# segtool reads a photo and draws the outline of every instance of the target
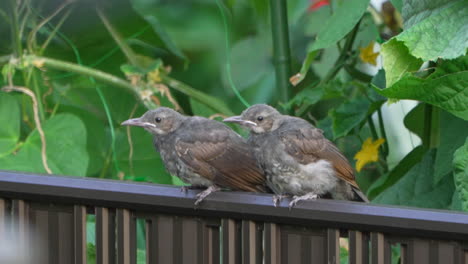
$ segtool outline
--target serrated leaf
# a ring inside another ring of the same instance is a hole
[[[46,139],[47,148],[46,153],[48,164],[54,174],[77,176],[85,176],[88,166],[89,158],[86,149],[86,139],[87,135],[85,127],[82,121],[74,115],[64,113],[55,116],[43,123],[43,128]],[[6,170],[25,171],[39,173],[46,173],[42,162],[41,153],[41,142],[38,131],[34,130],[28,137],[17,154],[4,157],[0,159],[0,167]]]
[[[20,133],[20,120],[21,120],[19,104],[14,96],[7,94],[3,92],[0,92],[0,153],[0,157],[7,155],[14,151],[15,147],[18,142]]]
[[[383,68],[385,69],[386,83],[389,86],[400,80],[403,75],[408,72],[413,72],[419,69],[423,62],[421,59],[416,58],[409,54],[408,48],[404,44],[403,42],[398,41],[394,38],[393,38],[382,45],[381,53],[383,58]]]
[[[468,212],[468,136],[465,142],[463,146],[462,146],[456,150],[453,156],[454,178],[456,189],[458,191],[461,201],[463,210]]]
[[[403,5],[402,14],[404,21],[405,30],[395,38],[401,41],[403,41],[412,55],[425,61],[439,59],[437,58],[453,59],[465,54],[468,46],[468,4],[466,0],[406,0]]]
[[[397,82],[387,88],[382,90],[375,87],[376,91],[382,95],[390,98],[401,99],[409,99],[422,101],[441,108],[463,119],[468,120],[468,55],[453,61],[444,61],[438,65],[434,73],[425,78],[421,78],[406,72],[403,77]]]
[[[442,209],[447,208],[451,205],[454,189],[453,178],[449,176],[443,178],[437,185],[433,185],[434,166],[435,154],[436,150],[432,149],[425,154],[421,162],[412,167],[400,180],[380,194],[374,199],[372,201],[379,204],[403,205],[427,208],[437,208]]]

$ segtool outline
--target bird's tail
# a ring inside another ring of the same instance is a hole
[[[371,203],[370,202],[366,195],[360,190],[358,188],[352,187],[353,189],[354,194],[355,192],[355,201],[359,201],[367,203]]]

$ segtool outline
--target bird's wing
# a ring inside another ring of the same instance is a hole
[[[258,192],[264,190],[265,178],[262,172],[258,167],[255,159],[247,144],[240,138],[237,140],[229,133],[230,131],[221,130],[217,132],[215,137],[208,135],[202,135],[195,140],[191,139],[186,140],[181,139],[176,142],[176,152],[183,162],[193,169],[193,171],[201,176],[209,179],[219,186],[227,187],[239,190]]]
[[[332,163],[336,172],[338,177],[349,183],[353,186],[359,188],[355,180],[353,169],[346,158],[341,153],[335,145],[324,137],[322,130],[311,127],[309,128],[303,128],[295,130],[289,130],[281,132],[280,136],[285,148],[286,152],[297,160],[300,164],[306,164],[323,159]]]

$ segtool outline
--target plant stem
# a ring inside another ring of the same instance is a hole
[[[272,34],[274,54],[276,78],[276,84],[280,100],[284,103],[288,102],[289,98],[289,90],[290,86],[289,79],[291,70],[290,67],[290,59],[289,36],[288,30],[287,9],[287,4],[286,0],[270,0],[270,7],[272,30]]]
[[[388,142],[384,125],[383,118],[381,110],[381,108],[380,107],[377,111],[379,124],[381,135],[385,140],[384,144],[383,145],[383,153],[384,157],[387,157],[389,153],[389,149]]]
[[[378,139],[378,137],[374,122],[373,123],[372,117],[370,114],[367,118],[367,121],[369,125],[373,139],[376,140]]]
[[[33,61],[43,63],[44,66],[69,72],[72,72],[92,77],[109,85],[125,89],[135,94],[138,99],[142,102],[139,92],[143,90],[141,87],[135,86],[125,80],[110,74],[103,72],[99,70],[64,61],[49,58],[41,56],[29,55],[24,57],[31,65]],[[193,88],[188,85],[167,76],[162,76],[163,81],[173,88],[186,95],[202,103],[218,112],[228,116],[233,115],[232,111],[223,104],[216,98],[199,91]]]
[[[11,33],[13,42],[13,46],[12,48],[16,57],[20,57],[22,56],[22,52],[21,37],[19,33],[18,20],[18,15],[16,5],[16,1],[14,0],[10,0],[10,9],[11,7],[10,13],[11,19],[10,17],[11,23]]]
[[[347,35],[345,43],[343,49],[335,63],[334,66],[329,72],[323,79],[320,83],[319,85],[322,84],[326,83],[335,77],[341,69],[345,64],[351,50],[359,28],[362,18],[354,27],[352,31]]]
[[[425,104],[424,111],[424,125],[423,140],[423,144],[425,145],[429,148],[434,148],[438,146],[439,144],[440,129],[439,122],[439,109],[429,104]]]

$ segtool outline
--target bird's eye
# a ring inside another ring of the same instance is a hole
[[[262,121],[264,119],[263,116],[258,116],[257,119],[258,121]]]
[[[156,123],[160,123],[162,119],[160,117],[156,117],[155,120]]]

